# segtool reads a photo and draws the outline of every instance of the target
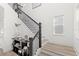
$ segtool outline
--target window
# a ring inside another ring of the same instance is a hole
[[[54,29],[53,34],[58,35],[63,35],[64,33],[63,32],[64,22],[63,24],[64,15],[59,15],[61,16],[55,16],[53,22],[53,29],[54,27],[53,31]]]

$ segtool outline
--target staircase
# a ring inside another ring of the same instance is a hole
[[[29,43],[28,48],[29,57],[30,56],[35,55],[38,48],[39,49],[41,46],[41,23],[40,22],[38,23],[34,20],[21,9],[22,8],[24,7],[22,6],[17,3],[11,3],[9,4],[17,14],[19,19],[27,26],[32,33],[34,33],[34,37],[29,37],[29,40],[26,42]]]

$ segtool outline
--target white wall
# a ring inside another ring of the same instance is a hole
[[[74,23],[74,47],[77,55],[79,56],[79,45],[78,47],[79,43],[79,4],[76,4],[75,7],[75,13],[74,16],[75,16],[74,20],[75,18]]]
[[[0,47],[1,49],[3,45],[2,44],[4,40],[3,34],[4,35],[3,31],[4,25],[4,8],[0,6]]]
[[[68,3],[62,4],[63,3],[58,4],[54,3],[51,4],[50,2],[50,4],[46,3],[41,3],[43,4],[39,7],[34,9],[32,9],[32,4],[30,3],[26,3],[28,4],[21,4],[24,6],[23,10],[30,16],[35,20],[38,22],[40,22],[38,21],[42,22],[42,35],[43,39],[47,39],[51,42],[53,43],[65,45],[69,46],[73,46],[73,33],[74,29],[73,31],[74,27],[73,24],[74,26],[74,8],[73,10],[74,6],[73,8],[74,4],[73,3],[69,3],[68,5]],[[53,20],[54,16],[58,16],[59,15],[64,15],[64,35],[60,36],[53,35]]]
[[[1,5],[4,9],[4,41],[2,41],[2,46],[3,44],[2,49],[3,47],[4,51],[7,51],[12,50],[12,38],[17,35],[15,34],[19,32],[21,35],[20,36],[24,37],[24,35],[28,35],[32,36],[34,34],[24,25],[26,24],[23,24],[21,20],[18,19],[17,15],[11,7],[6,3],[4,4],[0,4],[0,7]],[[20,24],[21,24],[18,28],[17,26],[16,28],[15,23]]]

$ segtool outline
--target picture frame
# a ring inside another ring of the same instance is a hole
[[[34,9],[42,5],[40,4],[42,3],[32,3],[32,9]]]

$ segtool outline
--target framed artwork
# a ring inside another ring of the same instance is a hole
[[[32,9],[34,9],[42,5],[40,4],[42,3],[32,3]]]

